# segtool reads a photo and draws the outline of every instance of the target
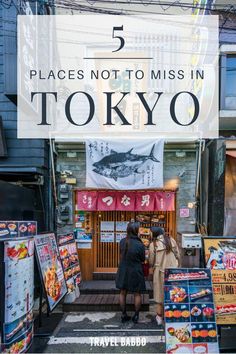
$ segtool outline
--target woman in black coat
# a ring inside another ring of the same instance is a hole
[[[132,319],[134,323],[137,323],[139,318],[139,313],[141,306],[141,293],[145,291],[145,280],[143,271],[142,264],[145,260],[145,248],[143,244],[138,235],[139,227],[139,222],[130,222],[127,227],[127,234],[126,238],[121,240],[120,245],[120,261],[117,273],[116,280],[116,286],[120,291],[120,305],[122,313],[121,319],[123,323],[131,319],[126,312],[126,300],[127,292],[131,292],[134,293],[134,297],[135,313]]]

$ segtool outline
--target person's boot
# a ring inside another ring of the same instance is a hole
[[[121,320],[122,323],[128,322],[131,318],[132,317],[128,316],[126,312],[124,313],[122,313]]]
[[[135,313],[132,318],[132,320],[134,323],[138,323],[139,317],[139,312],[135,312]]]

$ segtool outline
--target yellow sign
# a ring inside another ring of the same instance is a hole
[[[236,237],[207,237],[203,239],[205,261],[206,267],[211,269],[214,295],[216,310],[216,314],[217,324],[236,324]]]

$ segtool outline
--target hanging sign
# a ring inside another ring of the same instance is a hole
[[[97,209],[97,192],[95,191],[77,191],[76,200],[77,210],[94,211],[98,210]]]
[[[98,192],[98,196],[97,209],[100,211],[107,211],[111,210],[111,211],[116,209],[116,192],[110,191],[106,191],[104,192]]]
[[[204,237],[203,241],[205,261],[206,267],[211,269],[215,301],[216,305],[216,312],[217,324],[229,325],[236,324],[236,237]]]
[[[99,188],[104,188],[120,190],[156,188],[163,188],[163,158],[164,140],[127,140],[124,147],[120,140],[86,140],[86,187]]]
[[[135,210],[138,211],[151,211],[155,210],[155,193],[146,191],[147,192],[137,192],[136,195],[136,206]]]
[[[175,269],[165,269],[164,288],[164,311],[165,323],[166,345],[166,353],[219,353],[219,349],[217,332],[217,328],[215,320],[215,309],[212,284],[211,273],[209,269],[189,269],[183,268]]]
[[[49,234],[44,234],[35,236],[35,246],[38,263],[42,282],[44,288],[50,311],[52,311],[67,293],[67,288],[60,258],[56,241],[54,233]]]
[[[115,210],[124,211],[175,211],[175,192],[168,192],[160,191],[156,192],[147,190],[145,191],[127,191],[123,192],[106,190],[107,191],[100,191],[96,192],[92,191],[81,191],[77,192],[77,210],[96,211],[111,211]],[[88,204],[89,199],[91,202],[89,208]],[[85,203],[81,202],[84,197]]]
[[[161,211],[174,211],[175,209],[175,193],[173,192],[166,192],[160,191],[162,192],[156,192],[155,197],[156,198],[155,203],[156,210]]]
[[[116,195],[116,210],[121,211],[133,211],[135,210],[135,206],[136,194],[135,192],[124,191],[126,192],[117,192]]]

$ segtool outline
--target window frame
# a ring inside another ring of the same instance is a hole
[[[226,83],[226,70],[227,60],[227,56],[231,55],[235,55],[236,57],[236,44],[230,44],[224,45],[226,44],[222,45],[221,44],[220,51],[220,110],[232,111],[236,111],[236,108],[232,109],[230,109],[226,108],[225,103]]]

